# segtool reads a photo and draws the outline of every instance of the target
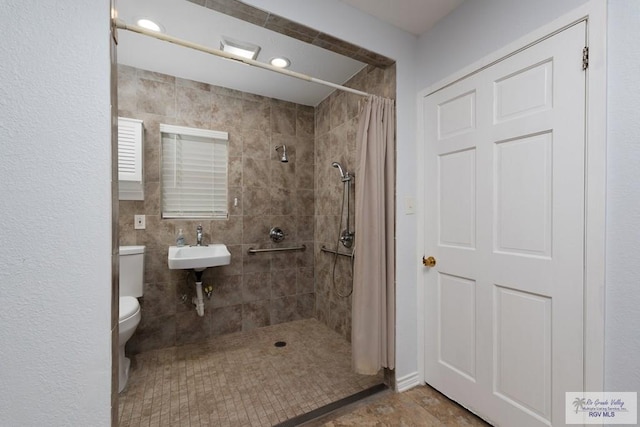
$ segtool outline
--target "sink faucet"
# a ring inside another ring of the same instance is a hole
[[[203,234],[203,229],[201,224],[199,224],[196,229],[196,246],[202,246]]]

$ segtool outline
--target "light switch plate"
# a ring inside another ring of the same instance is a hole
[[[146,227],[146,220],[145,215],[134,215],[134,229],[145,229]]]

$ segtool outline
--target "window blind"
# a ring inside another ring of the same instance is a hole
[[[228,144],[226,139],[196,135],[192,135],[181,132],[161,132],[162,138],[162,218],[226,218],[228,213],[227,191],[228,169]]]

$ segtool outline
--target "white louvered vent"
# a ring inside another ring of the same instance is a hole
[[[161,124],[162,152],[162,218],[207,218],[222,219],[227,218],[228,144],[228,134],[224,132],[212,131]]]
[[[141,120],[119,117],[118,120],[118,168],[119,190],[121,200],[144,200],[143,183],[143,150],[142,146],[143,138],[143,123]]]

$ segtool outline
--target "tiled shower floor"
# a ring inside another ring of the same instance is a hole
[[[202,343],[145,352],[134,356],[128,385],[119,398],[119,427],[134,426],[271,426],[368,388],[382,382],[382,376],[363,376],[351,372],[351,346],[342,337],[313,318],[218,337]],[[286,341],[286,347],[274,347],[275,341]]]

